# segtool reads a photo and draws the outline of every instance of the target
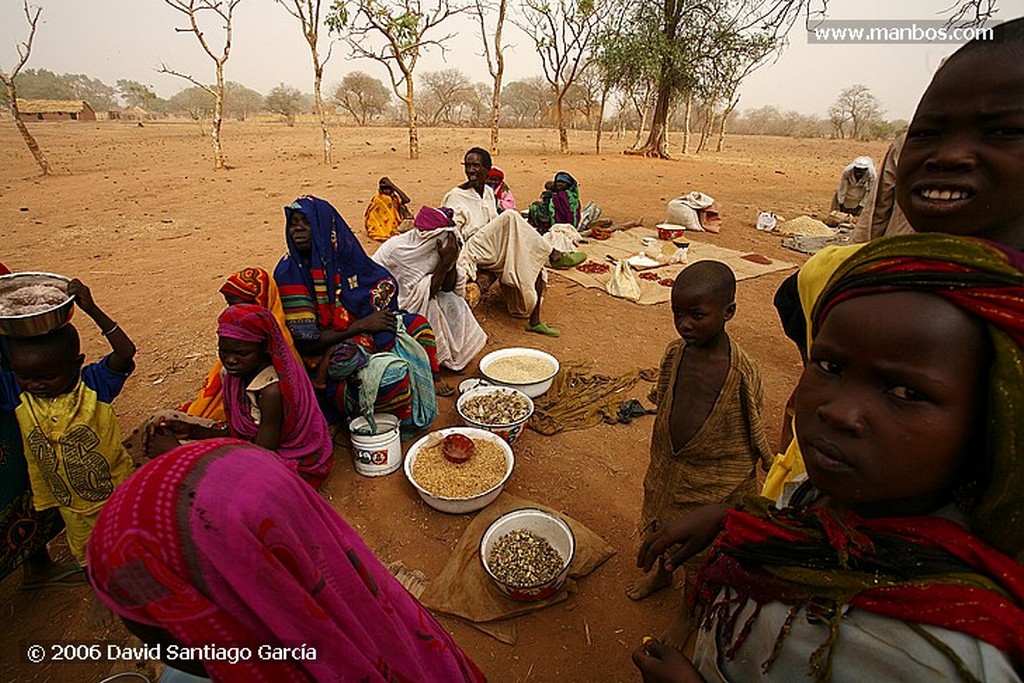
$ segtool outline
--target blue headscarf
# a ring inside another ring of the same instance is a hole
[[[354,321],[380,310],[398,311],[398,284],[389,271],[369,258],[345,221],[329,202],[312,196],[303,196],[285,208],[288,255],[281,259],[273,273],[279,287],[288,327],[296,341],[313,341],[318,340],[322,329],[344,330]],[[296,210],[304,215],[312,230],[311,251],[308,258],[300,254],[287,230],[288,221]],[[390,348],[394,341],[394,333],[380,332],[372,335],[377,349]]]

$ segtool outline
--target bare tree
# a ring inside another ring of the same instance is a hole
[[[321,22],[321,0],[277,0],[291,15],[300,21],[302,28],[303,34],[310,48],[314,74],[314,111],[321,127],[323,144],[323,163],[327,164],[331,163],[331,151],[332,143],[321,92],[321,86],[324,67],[331,57],[332,46],[329,42],[326,56],[321,58],[318,46],[319,29]]]
[[[863,137],[868,131],[870,124],[881,118],[882,110],[877,99],[865,85],[855,84],[841,92],[829,110],[829,118],[837,128],[840,138],[844,137],[845,125],[848,121],[850,125],[850,137],[855,140]]]
[[[550,88],[542,77],[536,76],[522,80],[510,82],[503,90],[503,111],[511,111],[515,118],[515,125],[519,127],[528,125],[533,126],[537,124],[543,111],[550,108],[552,103]]]
[[[456,123],[455,117],[456,111],[465,101],[466,91],[473,91],[472,83],[468,77],[457,69],[447,69],[438,71],[424,73],[421,79],[423,86],[432,99],[433,111],[429,117],[431,125],[437,125],[441,122],[451,124]]]
[[[452,6],[448,0],[431,0],[431,9],[424,9],[424,0],[334,0],[325,22],[332,32],[344,34],[354,57],[373,59],[387,68],[394,94],[405,104],[408,121],[409,151],[410,159],[418,159],[420,154],[418,135],[414,77],[415,67],[423,51],[429,47],[439,47],[444,53],[444,43],[454,35],[448,34],[438,38],[426,38],[428,33],[433,35],[441,24],[467,8]]]
[[[484,54],[493,83],[491,96],[490,139],[490,153],[496,156],[499,152],[499,127],[501,112],[501,95],[504,70],[504,47],[502,43],[502,36],[508,0],[492,0],[475,0],[475,4],[471,9],[477,18],[479,23],[484,50]],[[496,17],[492,28],[487,25],[486,17],[491,11],[496,11]]]
[[[351,114],[359,126],[364,126],[375,117],[385,113],[390,100],[390,93],[382,81],[360,71],[355,71],[346,75],[341,82],[335,86],[332,96],[333,101]]]
[[[532,38],[541,59],[543,73],[552,90],[559,136],[560,152],[565,155],[570,151],[564,109],[564,96],[589,62],[591,50],[598,36],[604,16],[602,0],[522,0],[523,19],[515,23]]]
[[[214,86],[202,83],[191,75],[172,70],[162,63],[159,72],[170,74],[188,81],[210,93],[214,98],[214,110],[211,129],[211,136],[214,153],[214,168],[219,170],[226,167],[226,161],[221,142],[221,134],[225,88],[224,66],[229,57],[232,43],[232,24],[233,12],[241,0],[164,0],[166,4],[184,15],[188,21],[188,26],[184,28],[175,28],[179,32],[191,32],[196,38],[205,52],[215,63],[216,82]],[[223,22],[224,38],[223,48],[218,53],[213,50],[200,24],[201,20],[210,12]]]
[[[0,69],[0,80],[4,85],[8,101],[8,107],[12,117],[22,137],[40,168],[43,175],[52,175],[52,170],[45,156],[24,122],[21,118],[18,106],[15,79],[30,57],[33,43],[42,7],[29,8],[27,0],[23,0],[23,8],[26,19],[30,28],[28,37],[26,41],[16,46],[19,58],[16,64],[9,74]]]

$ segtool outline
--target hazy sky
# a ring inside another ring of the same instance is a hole
[[[174,32],[183,17],[160,0],[33,0],[44,9],[32,57],[26,68],[44,68],[60,73],[84,73],[112,85],[121,77],[149,84],[165,98],[189,84],[156,71],[161,62],[204,81],[214,81],[213,65],[192,34]],[[948,44],[870,45],[808,44],[801,22],[791,31],[788,47],[776,63],[764,66],[744,84],[739,109],[773,105],[781,109],[823,115],[840,90],[854,83],[864,83],[880,99],[887,118],[909,118],[939,61],[956,48]],[[225,76],[265,94],[281,81],[311,92],[312,88],[311,58],[297,21],[273,0],[242,0],[236,10],[234,43]],[[829,20],[896,18],[934,21],[955,0],[829,0]],[[450,26],[455,38],[451,39],[446,62],[438,49],[421,58],[417,73],[456,66],[476,81],[489,80],[481,49],[477,27],[462,17]],[[0,68],[11,69],[15,59],[14,44],[27,36],[20,0],[0,0]],[[506,82],[540,74],[539,59],[526,37],[514,28],[508,34]],[[347,46],[338,42],[324,75],[328,87],[349,72],[361,69],[385,80],[384,68],[370,60],[350,60]],[[1024,13],[1022,0],[1000,0],[1000,21]]]

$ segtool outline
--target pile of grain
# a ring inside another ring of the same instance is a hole
[[[492,379],[511,384],[524,384],[540,382],[549,379],[555,372],[555,367],[548,359],[527,355],[513,355],[499,358],[487,365],[485,374]]]
[[[780,233],[791,235],[803,235],[827,237],[835,235],[835,230],[830,229],[825,223],[805,215],[803,215],[781,223],[777,228]]]
[[[506,470],[506,459],[504,450],[496,443],[487,439],[471,439],[474,443],[474,452],[470,459],[462,463],[453,463],[445,458],[443,452],[443,441],[439,438],[436,443],[426,446],[419,451],[411,467],[412,477],[418,485],[432,495],[443,498],[469,498],[483,493],[494,487],[504,478]]]
[[[38,284],[34,285],[28,285],[0,295],[0,316],[16,316],[42,312],[64,303],[69,298],[66,292],[54,285]]]

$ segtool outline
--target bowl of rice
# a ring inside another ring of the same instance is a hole
[[[522,508],[505,513],[492,523],[481,537],[479,553],[484,570],[502,593],[515,600],[527,602],[542,600],[558,592],[568,576],[575,552],[575,539],[571,528],[560,516],[536,508]]]
[[[480,373],[492,383],[517,389],[532,399],[538,398],[548,391],[560,367],[556,358],[548,353],[535,349],[519,347],[514,347],[494,351],[485,355],[479,362]]]
[[[407,451],[404,464],[404,474],[426,504],[442,512],[457,514],[477,511],[487,506],[499,496],[514,468],[514,457],[511,447],[500,437],[486,430],[469,427],[452,427],[432,432],[415,442]],[[470,438],[474,445],[472,458],[460,463],[451,462],[444,455],[443,445],[445,437],[455,434]]]
[[[74,300],[66,293],[71,279],[61,275],[42,272],[22,272],[0,276],[0,332],[13,337],[30,337],[42,335],[54,330],[69,322],[74,308]]]

